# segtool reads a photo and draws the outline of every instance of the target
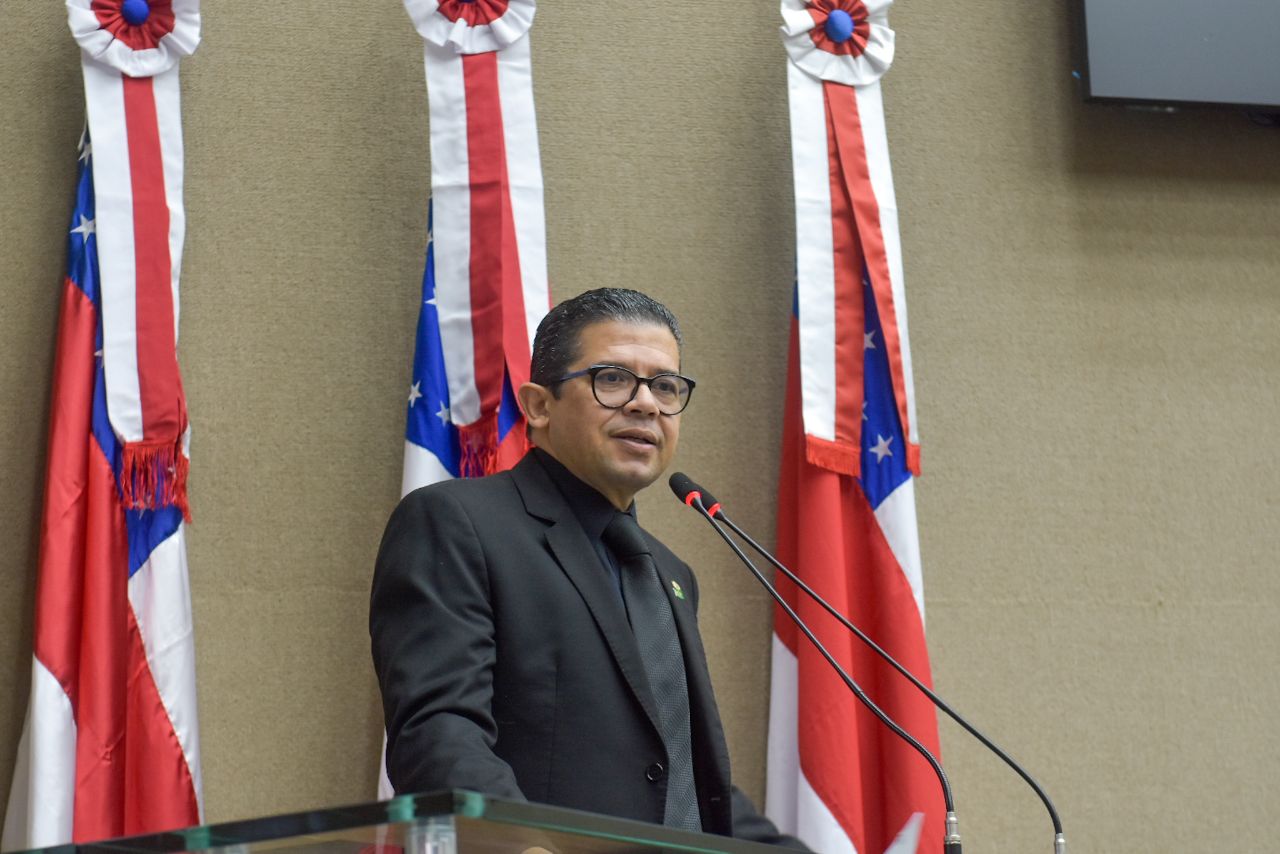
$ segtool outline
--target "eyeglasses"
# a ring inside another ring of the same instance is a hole
[[[647,385],[662,415],[673,416],[682,412],[687,406],[696,383],[693,379],[674,373],[666,372],[650,377],[642,377],[623,367],[605,364],[598,364],[566,375],[552,381],[550,386],[583,376],[591,376],[593,393],[598,403],[607,408],[616,409],[624,407],[634,399],[641,384]]]

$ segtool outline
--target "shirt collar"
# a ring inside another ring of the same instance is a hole
[[[576,476],[550,454],[536,446],[532,452],[569,505],[588,537],[594,542],[600,540],[604,530],[618,510],[599,492]],[[635,518],[636,510],[634,500],[626,512]]]

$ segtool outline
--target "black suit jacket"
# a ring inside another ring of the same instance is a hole
[[[476,480],[455,480],[418,489],[405,497],[390,518],[378,556],[372,591],[370,623],[374,663],[381,686],[388,739],[388,774],[398,792],[463,788],[661,824],[666,792],[666,757],[645,672],[618,590],[576,517],[536,456],[531,453],[511,471]],[[707,832],[792,845],[731,786],[729,759],[696,620],[698,588],[690,568],[646,532],[662,582],[670,600],[685,657],[700,813]],[[671,581],[678,582],[685,598],[674,595]]]

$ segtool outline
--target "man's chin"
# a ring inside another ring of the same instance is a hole
[[[643,462],[631,461],[615,466],[613,473],[619,486],[624,486],[633,493],[637,493],[653,484],[661,476],[664,466],[657,462]]]

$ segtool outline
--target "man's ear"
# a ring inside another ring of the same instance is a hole
[[[552,394],[549,388],[530,382],[521,384],[517,392],[518,402],[529,426],[533,429],[541,429],[546,427],[549,422],[549,410]]]

